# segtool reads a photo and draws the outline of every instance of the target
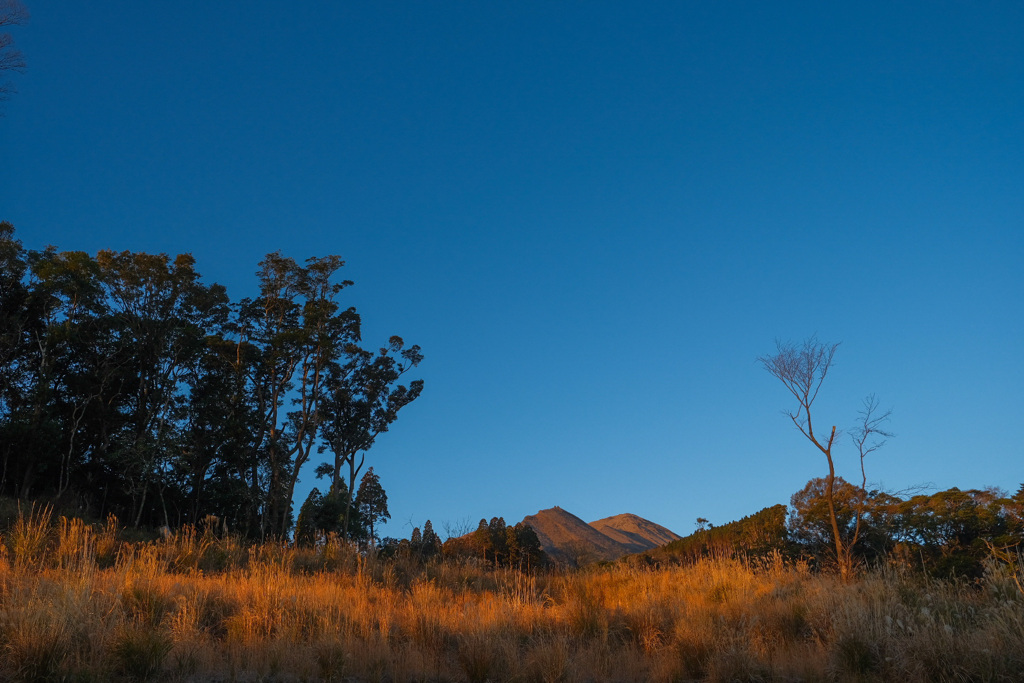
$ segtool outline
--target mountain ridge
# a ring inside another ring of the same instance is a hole
[[[523,522],[533,528],[545,552],[556,561],[574,565],[581,565],[596,561],[608,561],[617,559],[625,555],[647,551],[664,545],[681,537],[665,527],[631,513],[625,513],[608,517],[588,523],[557,505],[524,518]]]

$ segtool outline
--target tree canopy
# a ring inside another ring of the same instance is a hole
[[[422,380],[401,383],[400,379],[423,359],[419,348],[393,336],[377,353],[361,347],[361,318],[354,308],[342,305],[340,296],[352,282],[337,278],[344,263],[338,256],[313,257],[302,263],[274,252],[257,265],[258,297],[231,301],[222,285],[203,283],[192,256],[103,251],[96,253],[26,250],[6,221],[0,229],[0,493],[21,498],[39,495],[76,499],[85,510],[100,518],[111,513],[137,526],[193,524],[213,513],[234,530],[253,537],[283,537],[292,530],[294,493],[300,474],[324,448],[342,454],[331,466],[332,485],[327,497],[341,500],[350,521],[356,466],[342,486],[338,463],[363,462],[374,441],[422,391]],[[387,508],[371,508],[379,522]]]

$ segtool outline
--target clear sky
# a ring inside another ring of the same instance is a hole
[[[842,341],[817,407],[818,424],[852,425],[862,398],[873,391],[892,412],[895,438],[869,461],[869,477],[894,490],[915,484],[1016,489],[1024,480],[1024,14],[1023,3],[483,2],[68,2],[28,0],[31,23],[10,29],[29,64],[0,120],[0,214],[29,248],[193,253],[205,281],[225,283],[233,299],[254,295],[256,262],[275,249],[296,258],[339,253],[369,342],[397,334],[423,347],[425,391],[368,455],[390,497],[390,535],[405,535],[429,517],[438,529],[501,514],[510,522],[556,504],[588,520],[631,511],[686,534],[700,515],[720,524],[782,501],[826,469],[824,460],[780,412],[791,407],[785,388],[754,362],[780,339]],[[856,476],[854,451],[846,439],[837,453],[840,474]],[[310,466],[301,488],[315,484]]]

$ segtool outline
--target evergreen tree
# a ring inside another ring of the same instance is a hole
[[[513,567],[519,567],[522,555],[516,527],[509,525],[506,529],[506,538],[507,560],[508,566]]]
[[[318,488],[314,487],[301,507],[296,524],[295,535],[295,543],[301,545],[311,545],[315,543],[318,526],[318,520],[323,503],[323,497]]]
[[[433,529],[431,520],[427,520],[424,526],[422,536],[422,545],[421,554],[425,557],[429,558],[439,553],[442,545],[440,538]]]
[[[387,503],[387,495],[380,483],[379,478],[370,466],[361,480],[355,503],[355,508],[362,523],[366,528],[366,536],[371,544],[375,544],[378,538],[376,532],[376,525],[381,521],[390,519]],[[340,484],[344,486],[343,480]]]
[[[422,547],[422,535],[419,527],[414,527],[410,538],[411,552],[417,555],[421,553]]]
[[[493,561],[496,566],[506,564],[507,562],[508,549],[507,544],[506,523],[503,517],[493,517],[488,525],[488,529],[493,547]]]
[[[509,531],[513,531],[514,542],[517,550],[517,557],[514,566],[520,569],[529,571],[542,566],[546,561],[546,556],[542,549],[539,538],[533,528],[522,521],[513,527],[509,527]]]
[[[482,518],[479,523],[478,528],[472,533],[472,544],[473,548],[482,558],[485,561],[494,559],[494,545],[487,520]]]

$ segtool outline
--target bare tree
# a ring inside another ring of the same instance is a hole
[[[2,32],[0,36],[0,72],[5,71],[21,72],[27,67],[21,51],[13,47],[14,41],[10,33]],[[20,25],[26,22],[29,16],[26,7],[18,0],[0,0],[0,27],[11,25]],[[0,102],[5,100],[16,91],[10,82],[0,81]]]
[[[839,527],[835,497],[835,468],[832,449],[837,435],[836,427],[832,425],[826,440],[814,433],[812,418],[812,406],[831,367],[839,344],[821,343],[813,336],[800,344],[776,342],[776,353],[758,358],[767,371],[781,381],[798,401],[796,409],[786,412],[799,431],[825,455],[829,466],[825,495],[835,544],[837,563],[844,579],[848,577],[853,567],[853,550],[859,538],[867,500],[867,482],[865,460],[868,455],[880,449],[893,434],[885,430],[884,426],[891,416],[891,409],[880,414],[878,398],[872,394],[864,399],[856,424],[849,434],[858,451],[862,480],[857,496],[854,528],[851,536],[845,542]]]
[[[863,399],[861,410],[858,413],[858,421],[850,433],[851,439],[858,450],[862,479],[862,483],[859,491],[856,511],[854,532],[848,545],[850,549],[855,546],[860,535],[861,525],[867,498],[867,481],[865,465],[866,456],[884,446],[887,439],[893,437],[893,433],[885,430],[883,426],[890,418],[893,411],[887,410],[879,415],[879,403],[876,395],[872,394]]]
[[[826,376],[833,363],[834,355],[839,345],[820,342],[813,336],[798,345],[791,342],[784,343],[776,340],[776,353],[757,358],[770,374],[780,380],[797,400],[797,408],[786,413],[801,433],[826,456],[829,472],[826,482],[826,497],[840,571],[845,579],[850,569],[849,555],[838,526],[834,493],[835,469],[832,451],[836,436],[836,426],[832,426],[827,439],[819,438],[814,432],[811,409]]]

